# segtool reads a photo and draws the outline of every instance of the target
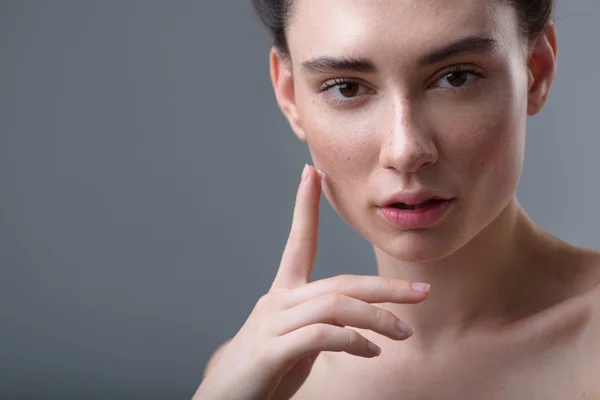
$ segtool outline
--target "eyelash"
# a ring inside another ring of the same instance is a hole
[[[319,89],[318,93],[324,95],[332,89],[339,87],[345,84],[351,84],[355,85],[364,86],[358,81],[353,79],[345,78],[337,78],[332,80],[327,83],[323,87]],[[347,98],[343,99],[329,97],[327,100],[335,105],[348,105],[353,103],[356,101],[356,97]]]
[[[455,66],[444,72],[442,76],[438,80],[442,79],[452,74],[463,73],[469,74],[474,76],[478,78],[475,83],[471,84],[466,87],[460,88],[446,88],[441,90],[443,90],[455,93],[463,92],[476,85],[479,79],[485,79],[485,75],[481,72],[475,68],[471,66]]]
[[[485,79],[486,77],[483,73],[473,67],[468,66],[455,66],[445,71],[436,81],[436,82],[453,74],[468,74],[476,77],[476,82],[460,88],[440,88],[444,91],[456,94],[463,92],[472,88],[477,85],[478,81],[481,79]],[[350,84],[362,86],[361,82],[355,79],[347,78],[336,78],[327,83],[321,88],[318,91],[319,94],[324,94],[334,88],[339,87],[345,84]],[[333,98],[327,99],[332,103],[342,105],[347,105],[356,101],[357,97],[349,97],[344,100]]]

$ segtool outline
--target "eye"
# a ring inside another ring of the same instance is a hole
[[[353,101],[358,97],[371,92],[370,90],[360,83],[356,81],[348,79],[335,79],[325,83],[323,87],[319,89],[319,93],[326,94],[330,101],[337,103],[345,103]]]
[[[467,90],[471,86],[475,85],[479,79],[484,78],[483,74],[477,70],[471,67],[460,67],[460,66],[444,72],[443,76],[438,80],[439,84],[438,87],[444,90],[453,91],[460,91]]]

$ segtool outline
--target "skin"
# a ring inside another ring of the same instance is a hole
[[[506,2],[493,0],[297,0],[287,29],[290,57],[271,50],[271,76],[278,103],[298,138],[308,144],[316,167],[326,174],[320,186],[329,203],[347,223],[373,245],[380,278],[431,283],[431,292],[419,300],[361,298],[399,318],[415,330],[407,341],[363,323],[353,323],[330,316],[328,324],[347,326],[381,347],[381,355],[374,358],[338,349],[316,353],[317,357],[303,358],[289,371],[276,391],[256,398],[287,399],[343,398],[348,399],[567,399],[600,397],[600,253],[572,246],[544,231],[530,220],[514,196],[523,164],[527,116],[537,115],[545,103],[555,74],[558,45],[553,24],[531,44],[518,31],[517,13]],[[430,190],[455,201],[441,220],[429,228],[406,230],[391,226],[379,214],[378,208],[392,193]],[[303,250],[283,262],[273,287],[290,292],[307,284],[316,250],[318,192],[303,193],[301,184],[299,194],[306,208],[294,219],[311,221],[300,241]],[[232,340],[235,351],[223,346],[208,363],[216,366],[210,382],[216,388],[228,365],[244,365],[234,357],[250,344],[247,332],[244,339]],[[423,56],[467,37],[477,37],[482,45],[423,64]],[[325,68],[313,61],[325,57],[367,60],[370,68],[355,70]],[[469,71],[449,74],[455,66]],[[281,279],[297,282],[280,286]]]

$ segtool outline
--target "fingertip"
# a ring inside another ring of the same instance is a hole
[[[411,282],[410,285],[413,290],[418,293],[423,294],[427,294],[430,292],[431,286],[430,284],[421,282]]]
[[[319,169],[315,167],[316,170],[320,178],[320,181],[323,182],[323,179],[324,181],[326,175],[325,174],[324,172]]]
[[[309,183],[309,187],[320,193],[322,188],[324,179],[325,177],[325,173],[314,166],[309,165],[309,169],[307,181]]]
[[[367,341],[367,346],[371,356],[376,357],[378,357],[381,353],[381,348],[375,344],[369,341]]]
[[[302,177],[301,182],[304,183],[311,181],[314,176],[314,175],[316,171],[317,176],[319,177],[319,181],[321,181],[324,174],[317,169],[317,168],[308,164],[305,164],[302,174]],[[314,169],[315,172],[313,172]]]
[[[307,163],[305,165],[302,172],[301,179],[302,182],[307,182],[310,176],[310,169]]]

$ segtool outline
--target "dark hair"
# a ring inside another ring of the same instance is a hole
[[[288,56],[289,52],[286,35],[286,27],[292,15],[293,11],[294,0],[251,0],[255,10],[263,23],[269,31],[276,47],[283,55]],[[555,0],[506,0],[517,10],[520,21],[520,30],[523,37],[526,41],[530,43],[540,35],[544,33],[553,16]]]

